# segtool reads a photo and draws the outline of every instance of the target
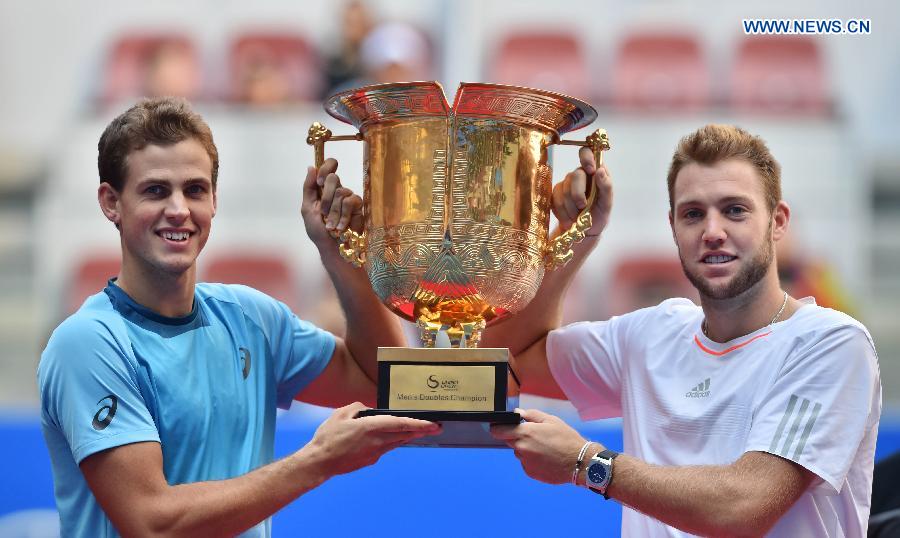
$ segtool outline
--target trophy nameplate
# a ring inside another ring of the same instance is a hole
[[[509,365],[508,350],[504,348],[378,348],[378,381],[377,408],[363,411],[359,416],[370,416],[386,414],[440,422],[443,426],[442,434],[414,440],[411,444],[421,446],[489,447],[506,445],[492,438],[488,432],[490,424],[514,424],[520,422],[520,416],[512,410],[518,406],[519,383]]]

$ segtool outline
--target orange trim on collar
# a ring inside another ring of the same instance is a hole
[[[742,343],[737,344],[722,351],[715,351],[703,345],[696,334],[694,339],[696,344],[705,352],[712,355],[720,357],[747,345],[752,342],[758,339],[770,335],[771,331],[758,335]]]

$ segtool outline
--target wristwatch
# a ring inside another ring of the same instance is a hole
[[[591,458],[588,464],[586,472],[586,487],[598,494],[602,494],[608,500],[607,490],[612,478],[612,468],[613,460],[620,454],[610,450],[603,450]]]

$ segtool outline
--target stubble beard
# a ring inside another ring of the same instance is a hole
[[[713,285],[704,277],[691,271],[685,262],[684,256],[679,251],[679,256],[684,274],[703,297],[716,300],[731,299],[741,295],[762,280],[768,271],[774,257],[774,242],[771,238],[771,234],[767,234],[767,239],[752,258],[730,281],[717,286]]]

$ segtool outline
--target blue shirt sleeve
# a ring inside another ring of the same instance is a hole
[[[277,393],[276,404],[283,409],[288,409],[296,395],[323,371],[332,357],[336,343],[334,335],[317,327],[311,323],[298,318],[287,305],[251,288],[244,286],[233,286],[236,290],[247,314],[257,323],[266,336],[271,350]]]
[[[48,426],[57,429],[66,440],[76,464],[91,454],[114,447],[141,441],[159,441],[158,431],[141,393],[133,360],[129,359],[130,347],[125,338],[117,337],[113,324],[97,319],[73,317],[62,324],[53,334],[42,356],[38,371],[38,379],[42,408],[42,418]]]

